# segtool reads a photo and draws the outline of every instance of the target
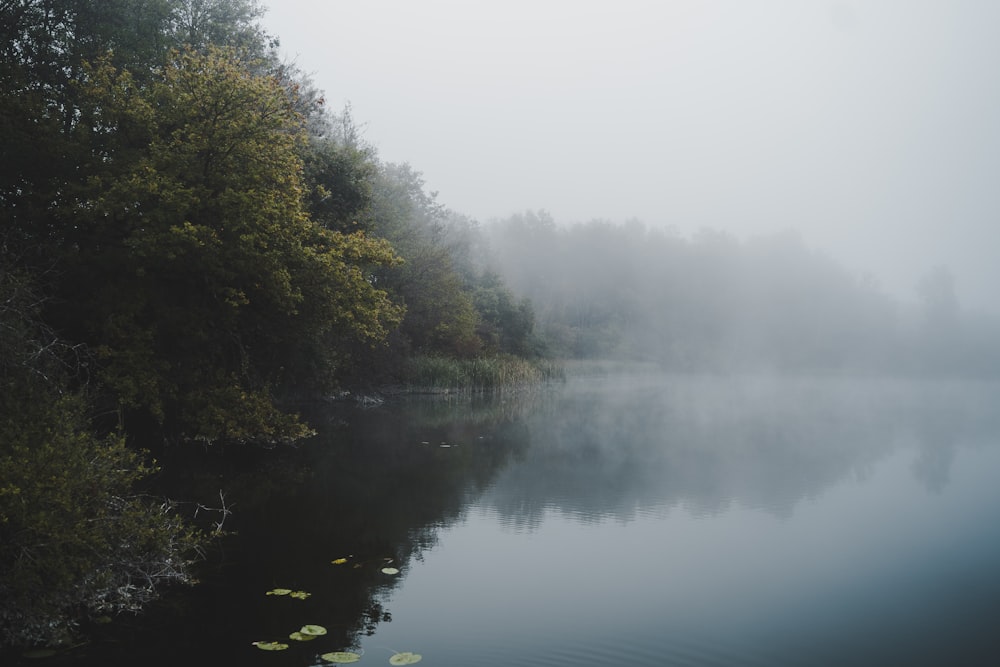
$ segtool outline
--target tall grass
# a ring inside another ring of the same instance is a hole
[[[463,360],[432,356],[421,356],[413,358],[408,362],[405,380],[409,391],[450,391],[480,393],[508,390],[540,385],[546,382],[563,379],[561,367],[554,362],[532,361],[510,355],[499,355],[490,357]]]

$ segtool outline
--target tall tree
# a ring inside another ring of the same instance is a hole
[[[469,356],[479,351],[481,343],[476,334],[478,319],[470,291],[455,267],[448,241],[445,223],[447,211],[436,199],[436,193],[426,193],[422,176],[408,165],[383,164],[376,178],[373,203],[375,232],[390,241],[403,259],[403,263],[382,272],[381,283],[404,303],[407,310],[400,329],[406,343],[417,353]]]
[[[232,51],[209,49],[206,53],[180,52],[145,86],[105,61],[89,69],[81,90],[81,120],[75,127],[75,140],[86,149],[82,164],[86,177],[74,184],[57,218],[63,270],[58,307],[50,315],[73,339],[92,343],[102,356],[103,380],[128,407],[141,408],[160,420],[169,419],[190,436],[231,439],[296,437],[304,432],[297,422],[274,407],[271,393],[294,379],[329,383],[337,353],[351,341],[370,343],[382,339],[399,318],[399,311],[369,279],[368,268],[395,261],[388,243],[357,234],[330,232],[310,219],[303,208],[300,149],[306,140],[301,120],[280,81],[253,73]]]

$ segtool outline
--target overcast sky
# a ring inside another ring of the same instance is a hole
[[[1000,311],[1000,198],[1000,3],[987,0],[575,0],[569,1],[519,0],[267,0],[266,27],[281,39],[283,53],[311,75],[335,109],[348,102],[384,161],[411,163],[446,206],[484,221],[529,209],[546,209],[560,222],[637,219],[689,235],[706,226],[741,237],[795,228],[809,245],[826,251],[859,273],[868,270],[889,292],[911,297],[920,274],[939,264],[952,269],[964,305]]]

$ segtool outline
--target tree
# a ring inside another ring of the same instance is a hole
[[[479,351],[481,343],[476,334],[478,319],[469,288],[456,270],[447,238],[447,229],[444,222],[449,212],[436,201],[436,193],[426,193],[421,175],[406,164],[398,165],[383,164],[377,176],[373,204],[376,233],[388,239],[403,259],[403,264],[381,271],[381,283],[406,306],[406,315],[401,325],[401,332],[411,350],[424,354],[440,354],[464,357],[471,356]]]
[[[497,273],[487,270],[480,278],[474,293],[473,300],[480,317],[480,322],[477,332],[487,349],[494,352],[503,352],[523,356],[536,356],[539,351],[537,344],[532,337],[534,326],[534,310],[528,298],[516,299]]]
[[[348,106],[338,115],[324,115],[317,121],[316,112],[322,105],[322,96],[316,96],[312,116],[307,116],[309,127],[309,140],[304,151],[304,182],[306,203],[310,216],[326,229],[348,233],[356,231],[373,231],[373,190],[378,171],[374,150],[362,142]]]
[[[0,3],[0,137],[0,219],[24,238],[7,237],[38,253],[37,262],[48,263],[48,246],[62,240],[51,236],[54,209],[65,204],[68,184],[80,179],[81,167],[90,167],[77,136],[86,102],[80,99],[85,90],[76,83],[86,76],[84,67],[101,59],[117,69],[127,70],[137,86],[144,86],[161,70],[171,49],[188,44],[203,51],[212,44],[238,47],[245,60],[255,56],[263,67],[269,41],[255,22],[261,11],[257,0],[7,0]]]
[[[206,53],[178,52],[148,85],[140,86],[130,74],[103,61],[86,70],[79,121],[73,128],[75,142],[84,149],[80,165],[84,178],[66,185],[65,205],[56,217],[57,236],[50,240],[60,251],[63,271],[57,293],[61,299],[49,315],[70,338],[91,344],[102,360],[101,380],[128,409],[140,409],[190,437],[243,440],[295,438],[307,432],[295,418],[276,408],[272,395],[295,381],[324,385],[334,381],[338,357],[352,342],[377,343],[399,319],[400,311],[370,280],[371,267],[395,262],[389,244],[358,233],[344,234],[327,230],[309,218],[303,206],[301,147],[307,139],[286,88],[273,77],[257,75],[231,50],[208,49]]]

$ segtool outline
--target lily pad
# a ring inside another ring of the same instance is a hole
[[[356,662],[361,659],[361,655],[353,652],[340,651],[322,654],[320,658],[328,662],[339,664],[347,664]]]
[[[311,593],[303,591],[296,591],[289,593],[289,597],[297,599],[303,600],[311,596]]]
[[[399,652],[390,657],[389,662],[392,665],[409,665],[417,663],[422,659],[422,655],[410,652]]]
[[[292,593],[292,589],[282,588],[276,588],[269,591],[265,594],[269,596],[275,595],[273,596],[283,596],[288,595]]]
[[[389,575],[395,575],[400,573],[399,569],[392,567],[385,567],[381,569],[382,573]]]
[[[289,645],[285,643],[273,642],[274,641],[264,642],[259,641],[253,643],[258,649],[269,651],[278,651],[288,649]]]
[[[304,634],[298,631],[289,634],[289,639],[296,641],[310,641],[316,639],[317,635]]]
[[[327,634],[327,630],[324,626],[308,624],[301,627],[299,632],[305,635],[320,636]]]

